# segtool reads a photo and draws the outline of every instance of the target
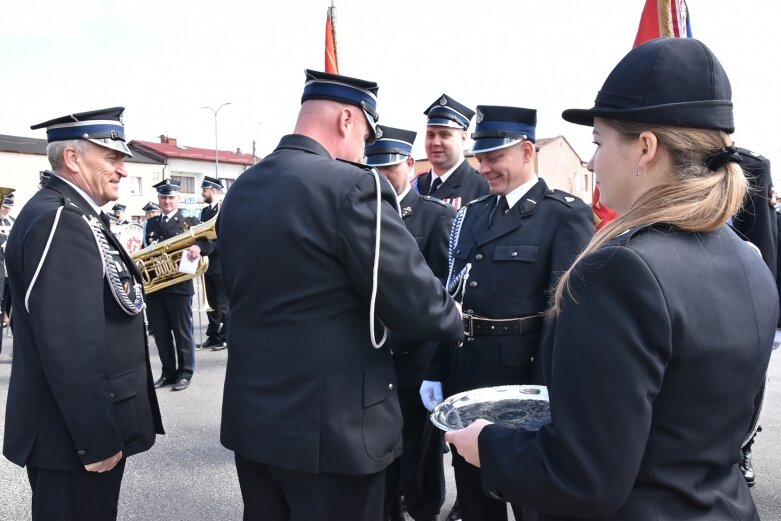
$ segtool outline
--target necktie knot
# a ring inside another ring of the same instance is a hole
[[[489,223],[489,228],[494,226],[494,224],[500,220],[503,215],[509,210],[509,206],[507,200],[505,196],[498,196],[498,200],[496,205],[491,215]]]

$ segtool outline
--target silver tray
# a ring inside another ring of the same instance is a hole
[[[466,427],[476,419],[482,418],[497,424],[513,428],[524,428],[528,430],[537,430],[550,420],[548,389],[544,386],[526,385],[508,385],[470,390],[449,397],[435,407],[430,417],[431,422],[437,427],[445,432],[457,430]]]

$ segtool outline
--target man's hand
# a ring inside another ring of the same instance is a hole
[[[191,261],[195,261],[200,256],[201,250],[200,246],[196,244],[188,248],[187,251],[188,259]]]
[[[428,411],[432,411],[436,406],[443,401],[442,383],[437,381],[429,381],[423,380],[419,393],[424,406]]]
[[[101,473],[109,471],[113,469],[121,459],[123,455],[122,450],[114,455],[107,459],[97,462],[89,464],[84,466],[86,471],[92,472],[96,472]]]
[[[484,427],[492,423],[484,419],[478,419],[463,429],[445,433],[445,440],[455,446],[459,454],[469,463],[476,467],[480,468],[480,463],[478,441],[479,435]]]

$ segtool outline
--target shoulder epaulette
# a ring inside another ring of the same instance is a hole
[[[579,198],[573,195],[563,191],[557,189],[553,189],[548,192],[545,196],[551,198],[560,202],[571,208],[576,204]]]
[[[359,168],[367,172],[371,172],[372,169],[373,171],[373,167],[369,165],[363,163],[355,162],[339,158],[337,158],[337,161],[351,165]]]
[[[465,204],[464,207],[472,205],[483,201],[494,196],[496,194],[490,193],[489,193],[471,201]]]
[[[437,198],[427,195],[422,195],[424,196],[420,196],[425,200],[445,207],[449,207],[452,206],[448,204]]]

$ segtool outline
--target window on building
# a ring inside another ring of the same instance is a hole
[[[130,176],[129,178],[130,194],[133,195],[139,195],[137,196],[143,195],[142,190],[142,177]]]
[[[222,178],[220,179],[224,187],[224,190],[227,191],[235,181],[235,179],[226,178]]]
[[[195,194],[195,176],[183,175],[171,175],[171,179],[176,182],[180,183],[180,189],[181,193],[186,194]]]

